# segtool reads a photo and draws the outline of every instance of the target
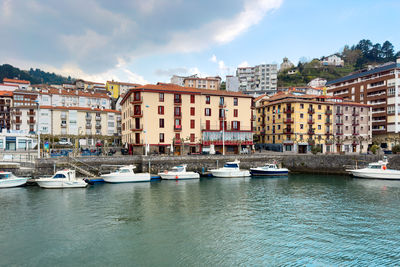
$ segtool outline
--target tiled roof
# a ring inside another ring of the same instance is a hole
[[[11,79],[7,78],[3,78],[3,82],[15,83],[22,84],[30,84],[30,82],[25,80]]]
[[[50,87],[50,88],[43,89],[41,90],[41,94],[56,95],[62,95],[77,96],[90,97],[105,98],[109,99],[110,97],[106,94],[108,93],[92,92],[85,92],[81,90],[71,89],[59,89]],[[47,89],[47,92],[43,92],[46,91]]]
[[[397,68],[400,68],[400,64],[398,63],[393,63],[389,64],[386,64],[379,67],[377,67],[368,71],[362,72],[357,73],[348,75],[341,78],[326,82],[326,86],[350,80],[359,78],[365,76],[381,72]]]
[[[0,91],[0,96],[11,96],[9,97],[13,96],[13,92],[9,91]]]
[[[74,107],[56,106],[40,106],[41,109],[51,109],[68,110],[75,110],[90,111],[97,112],[101,111],[106,112],[120,113],[120,111],[109,109],[100,109],[96,108],[82,107]]]
[[[0,86],[8,86],[18,88],[18,85],[5,84],[1,84],[0,82]]]

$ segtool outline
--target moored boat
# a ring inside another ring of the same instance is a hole
[[[134,170],[136,167],[133,165],[128,165],[120,168],[114,172],[108,174],[104,174],[100,177],[105,181],[103,182],[112,183],[123,183],[142,182],[150,182],[151,178],[151,177],[150,173],[135,173]]]
[[[239,165],[241,161],[236,160],[232,162],[228,162],[221,168],[209,170],[214,177],[226,178],[245,177],[249,177],[251,173],[247,170],[241,170]]]
[[[349,172],[355,177],[360,178],[379,179],[400,180],[400,171],[398,170],[388,169],[387,166],[388,162],[387,157],[384,157],[384,159],[377,162],[371,163],[365,168],[360,169],[346,170]]]
[[[19,177],[15,176],[12,172],[0,172],[0,188],[8,188],[21,186],[27,183],[28,178]]]
[[[201,176],[197,173],[193,172],[187,172],[186,169],[187,165],[185,164],[181,164],[183,165],[174,166],[171,170],[163,172],[158,173],[158,174],[162,179],[171,180],[175,180],[194,179],[199,179],[200,177]]]
[[[83,178],[78,178],[77,179],[75,170],[68,169],[64,169],[64,170],[57,171],[53,176],[49,178],[45,177],[40,178],[35,180],[35,181],[40,187],[49,189],[53,189],[76,188],[84,188],[88,185],[84,180]]]
[[[262,167],[250,168],[250,172],[252,176],[283,176],[288,175],[289,171],[287,168],[280,168],[275,164],[266,164]]]

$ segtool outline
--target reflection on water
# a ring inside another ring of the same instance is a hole
[[[177,266],[207,265],[214,266],[251,265],[373,265],[392,265],[400,262],[399,233],[400,214],[398,210],[400,202],[400,182],[353,179],[343,176],[291,175],[286,177],[187,180],[181,181],[164,181],[156,183],[110,184],[97,184],[82,190],[44,190],[37,187],[31,187],[0,190],[0,265],[34,265],[38,266],[71,265],[147,265]]]

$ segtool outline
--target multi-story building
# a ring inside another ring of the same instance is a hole
[[[0,132],[4,131],[2,130],[4,129],[8,131],[12,128],[11,125],[11,113],[13,98],[13,93],[9,91],[0,91]]]
[[[269,95],[276,93],[277,87],[277,64],[263,64],[253,67],[241,67],[237,69],[236,76],[238,77],[240,86],[238,87],[243,93],[252,95],[271,94]]]
[[[329,66],[335,66],[340,67],[344,66],[344,60],[338,56],[336,55],[331,55],[331,56],[324,58],[321,62],[322,65]]]
[[[226,91],[237,92],[239,91],[239,81],[238,77],[230,75],[227,75],[226,78]]]
[[[3,83],[0,84],[0,91],[13,91],[17,89],[28,89],[30,85],[30,82],[28,81],[15,79],[3,78]]]
[[[35,133],[37,129],[37,119],[38,115],[36,110],[37,110],[38,101],[37,100],[38,96],[38,92],[26,90],[22,90],[18,89],[13,92],[12,129],[17,131],[21,131],[25,133]]]
[[[203,78],[197,77],[188,77],[184,78],[183,83],[185,87],[189,87],[193,88],[204,89],[219,90],[220,88],[221,82],[221,78],[217,76],[215,77],[207,77]]]
[[[313,146],[319,146],[322,153],[339,153],[343,152],[354,153],[366,152],[371,141],[370,121],[370,106],[353,102],[346,102],[342,99],[337,97],[292,94],[292,92],[281,92],[267,99],[262,99],[257,107],[256,131],[259,136],[259,143],[271,145],[281,151],[291,151],[301,153],[306,153],[310,151]]]
[[[372,133],[374,140],[380,143],[383,148],[390,147],[395,143],[400,141],[399,137],[400,129],[400,98],[400,59],[397,59],[397,62],[387,63],[368,70],[363,70],[335,80],[327,82],[328,87],[327,91],[329,95],[339,96],[345,99],[361,103],[367,104],[372,106]]]
[[[120,96],[126,93],[129,89],[141,86],[140,84],[132,83],[121,82],[113,81],[107,81],[106,86],[107,91],[111,92],[111,96],[115,99],[116,99]]]
[[[129,90],[121,102],[122,108],[122,142],[129,145],[131,151],[142,154],[145,143],[149,145],[151,153],[199,153],[212,149],[222,152],[223,145],[226,153],[238,153],[245,147],[249,148],[253,144],[252,123],[252,97],[240,93],[228,92],[219,90],[199,89],[188,87],[182,87],[172,84],[159,83],[155,85],[146,85]]]
[[[187,78],[198,78],[198,75],[196,74],[188,76],[183,76],[173,75],[170,80],[171,84],[175,84],[180,86],[184,86],[184,80]]]

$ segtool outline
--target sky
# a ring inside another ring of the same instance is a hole
[[[284,56],[296,64],[302,58],[313,59],[339,52],[346,44],[352,45],[363,39],[369,39],[374,43],[389,40],[395,47],[396,52],[400,50],[399,19],[400,1],[396,0],[209,0],[120,0],[116,1],[102,0],[59,0],[0,0],[0,33],[1,39],[0,64],[7,63],[22,69],[37,68],[71,77],[100,82],[111,80],[144,84],[162,82],[168,82],[173,74],[182,75],[198,74],[202,76],[217,76],[234,75],[237,66],[251,66],[264,63],[281,63]]]

